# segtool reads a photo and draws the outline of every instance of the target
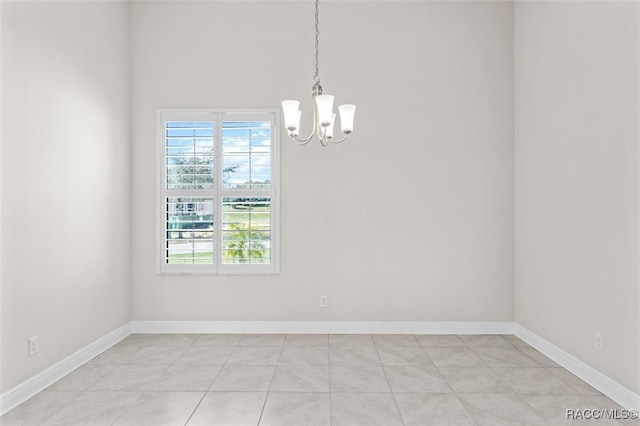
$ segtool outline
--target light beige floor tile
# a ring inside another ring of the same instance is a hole
[[[235,346],[239,343],[243,336],[244,335],[238,334],[206,334],[200,336],[194,345],[198,346],[202,345],[207,346]]]
[[[238,426],[257,425],[264,406],[267,394],[266,392],[208,392],[199,405],[188,423],[188,426]]]
[[[517,349],[523,353],[531,358],[538,364],[543,367],[552,368],[556,367],[560,367],[559,365],[538,351],[533,348],[529,347],[521,347]]]
[[[395,402],[391,393],[332,393],[330,397],[331,399],[331,426],[402,426],[402,421]]]
[[[466,347],[465,343],[456,335],[415,335],[416,340],[417,339],[421,346],[426,347]]]
[[[234,350],[227,361],[227,365],[276,365],[280,356],[281,346],[237,346]]]
[[[424,349],[430,358],[436,366],[479,367],[485,367],[486,365],[472,349],[465,347],[425,347]]]
[[[198,334],[161,334],[151,341],[150,345],[175,346],[188,347],[194,344],[201,336]]]
[[[504,393],[502,394],[459,394],[457,395],[466,409],[474,420],[480,426],[521,426],[525,425],[538,426],[546,425],[547,422],[540,416],[525,402],[518,395],[511,393]]]
[[[69,404],[82,393],[74,391],[57,391],[45,390],[25,402],[4,415],[0,419],[0,425],[4,426],[31,425],[39,425]]]
[[[383,368],[382,367],[368,366],[330,366],[331,392],[391,392]]]
[[[151,390],[154,382],[167,370],[168,366],[160,365],[124,365],[118,367],[98,381],[97,383],[90,388],[90,391],[106,391],[129,390]]]
[[[286,346],[328,346],[328,334],[288,334],[285,339],[284,344]]]
[[[618,416],[625,416],[623,417],[617,417],[620,418],[618,422],[625,426],[640,426],[640,418],[638,418],[638,414],[630,415],[628,410],[624,410],[626,411],[620,411],[618,412],[623,414],[618,414]],[[633,412],[636,413],[638,412]]]
[[[459,335],[458,337],[467,345],[471,347],[512,347],[511,343],[510,343],[500,335]]]
[[[608,397],[602,394],[595,394],[593,395],[584,395],[587,399],[593,402],[600,408],[623,409],[623,407]]]
[[[392,392],[441,393],[451,393],[452,389],[443,378],[438,369],[434,367],[412,366],[389,366],[384,367]]]
[[[494,371],[519,394],[536,395],[558,395],[577,394],[577,392],[555,376],[543,368],[494,368]]]
[[[491,367],[541,367],[538,363],[528,356],[523,353],[517,348],[500,348],[478,347],[473,349],[483,361],[487,365]]]
[[[120,345],[149,345],[155,338],[159,336],[158,334],[131,334],[117,344]]]
[[[374,346],[331,346],[329,349],[329,359],[330,365],[382,365],[375,347]]]
[[[334,424],[401,425],[400,412],[406,425],[468,424],[470,417],[479,425],[501,425],[538,424],[543,425],[582,424],[579,420],[566,420],[566,408],[596,407],[616,411],[608,415],[626,413],[620,406],[513,335],[324,335],[320,334],[290,335],[131,335],[0,419],[2,426],[47,424],[74,425],[128,424],[143,425],[186,424],[226,425],[249,424],[256,426],[262,413],[262,424],[328,424],[332,412]],[[612,424],[640,426],[640,421],[617,418],[619,422],[590,420],[584,424]]]
[[[207,391],[223,366],[202,366],[180,365],[173,365],[166,370],[153,384],[150,388],[160,391]]]
[[[638,411],[626,409],[605,395],[600,394],[598,395],[583,395],[588,399],[596,404],[601,409],[614,410],[611,412],[623,426],[640,426],[640,420]]]
[[[551,373],[560,379],[581,394],[590,395],[601,395],[601,392],[600,392],[588,384],[577,377],[567,370],[563,368],[559,367],[560,368],[548,368],[547,371]]]
[[[49,426],[92,425],[91,426],[111,425],[122,415],[124,411],[138,400],[142,394],[138,392],[109,391],[101,392],[88,391],[81,394],[74,400],[59,411],[49,419],[42,424]]]
[[[210,388],[211,391],[268,391],[275,370],[275,366],[231,366],[227,365],[222,368]]]
[[[400,335],[394,334],[392,335],[372,335],[372,338],[376,346],[396,346],[394,347],[403,346],[419,346],[420,344],[413,335]]]
[[[509,335],[501,335],[504,339],[508,341],[512,346],[517,347],[529,347],[531,346],[516,336],[511,334]]]
[[[267,398],[262,416],[260,420],[260,426],[328,426],[331,424],[330,419],[330,402],[328,393],[317,393],[297,392],[293,393],[285,392],[270,392]]]
[[[452,394],[431,394],[409,393],[398,393],[394,395],[405,426],[473,426],[476,424],[456,396]]]
[[[279,365],[329,365],[329,351],[328,347],[322,346],[293,346],[284,344],[278,362]]]
[[[381,361],[382,365],[389,366],[414,365],[433,366],[433,363],[424,350],[420,347],[411,347],[407,346],[403,347],[379,346],[377,349],[378,355]]]
[[[135,401],[114,424],[114,426],[180,426],[185,425],[204,395],[204,392],[153,392],[143,394],[136,402]]]
[[[291,392],[329,392],[330,388],[329,371],[329,366],[278,366],[275,371],[273,379],[271,384],[270,391]]]
[[[594,402],[587,400],[584,396],[578,395],[524,395],[521,397],[541,415],[541,416],[554,425],[559,425],[564,424],[569,425],[573,424],[578,425],[583,424],[612,425],[621,425],[617,421],[601,419],[597,420],[580,418],[576,412],[580,411],[584,413],[587,410],[591,411],[598,408]],[[572,419],[571,412],[576,413]]]
[[[135,354],[131,355],[126,364],[145,365],[168,365],[172,364],[187,351],[187,347],[183,346],[143,346]]]
[[[365,334],[366,335],[350,334],[339,334],[337,335],[333,334],[329,336],[329,344],[337,346],[369,346],[373,345],[373,341],[371,335]]]
[[[440,367],[439,370],[446,381],[456,393],[488,393],[492,394],[513,392],[511,387],[500,378],[492,369],[485,367]]]
[[[237,345],[242,346],[282,346],[285,339],[285,335],[281,334],[245,334]]]
[[[235,348],[234,346],[217,346],[195,345],[192,346],[175,361],[175,364],[186,365],[224,365],[231,355]]]
[[[122,365],[128,363],[132,356],[142,349],[142,346],[138,345],[117,345],[110,348],[98,355],[88,362],[88,364]]]
[[[113,365],[93,364],[85,364],[61,379],[48,388],[48,390],[76,390],[80,391],[88,389],[108,374],[112,372],[117,366]]]

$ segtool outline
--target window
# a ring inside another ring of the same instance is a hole
[[[235,112],[211,110],[158,110],[158,236],[158,272],[169,274],[273,274],[278,272],[278,187],[277,110],[253,112]]]

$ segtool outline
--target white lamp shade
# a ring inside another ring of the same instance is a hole
[[[327,138],[331,138],[333,137],[333,133],[336,115],[335,113],[332,113],[332,120],[329,126],[326,127],[325,133],[325,137]]]
[[[290,132],[294,135],[292,136],[298,136],[300,133],[300,123],[301,119],[302,111],[298,110],[297,113],[297,117],[296,128]]]
[[[327,126],[331,124],[333,113],[333,103],[334,97],[331,95],[320,95],[316,97],[316,104],[318,111],[318,121],[321,126]]]
[[[353,131],[353,125],[356,106],[352,104],[343,104],[338,107],[340,115],[341,124],[341,128],[343,133],[349,133]]]
[[[282,107],[284,115],[285,127],[290,131],[298,128],[299,124],[299,119],[300,117],[298,113],[299,109],[299,101],[293,100],[286,100],[282,102]]]

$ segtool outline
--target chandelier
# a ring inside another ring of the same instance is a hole
[[[290,138],[299,145],[305,145],[312,139],[315,132],[322,146],[327,146],[329,142],[334,143],[344,142],[353,130],[353,124],[356,105],[350,104],[343,104],[338,107],[340,116],[341,130],[343,134],[342,138],[335,139],[333,134],[336,115],[333,111],[333,105],[334,97],[331,95],[323,94],[323,90],[320,84],[319,69],[318,64],[319,60],[319,29],[318,12],[319,0],[315,0],[315,67],[314,84],[312,88],[313,122],[312,130],[308,137],[304,138],[299,138],[300,130],[300,122],[302,113],[299,109],[299,101],[295,100],[286,100],[282,102],[285,124]]]

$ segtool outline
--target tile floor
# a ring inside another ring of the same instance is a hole
[[[636,420],[565,420],[566,409],[622,409],[617,404],[512,335],[131,335],[0,419],[1,425],[154,425],[258,425],[262,426],[361,425],[367,426],[420,425],[487,425],[626,424],[640,425]]]

